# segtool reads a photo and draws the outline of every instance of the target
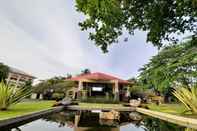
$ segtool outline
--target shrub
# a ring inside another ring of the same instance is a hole
[[[11,105],[19,103],[20,101],[28,96],[30,96],[31,92],[30,90],[27,90],[27,88],[21,88],[13,87],[8,85],[3,82],[1,82],[0,85],[0,110],[7,110],[7,108]]]
[[[194,114],[197,114],[197,87],[188,88],[186,87],[183,87],[179,88],[175,88],[174,92],[173,93],[178,100],[185,105],[186,108]]]
[[[65,94],[63,93],[53,93],[52,95],[52,99],[57,100],[62,100],[65,96]]]
[[[144,101],[143,102],[147,101],[147,98],[148,100],[151,96],[151,95],[155,94],[150,90],[145,90],[140,86],[133,86],[129,88],[130,96],[131,99],[136,99],[140,98]]]

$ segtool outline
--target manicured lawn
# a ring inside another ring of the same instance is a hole
[[[79,103],[79,106],[83,108],[109,108],[113,107],[116,108],[123,107],[122,104],[104,104],[98,103],[100,104],[96,103]]]
[[[183,114],[184,111],[186,111],[186,107],[185,109],[184,105],[180,104],[163,104],[159,105],[153,104],[149,104],[148,106],[150,110],[151,110],[167,113],[180,115]],[[189,114],[188,112],[187,114]]]
[[[159,105],[153,104],[148,104],[149,109],[152,110],[162,112],[173,114],[184,114],[182,113],[186,110],[185,107],[181,104],[163,104]],[[114,108],[112,107],[116,108],[120,108],[124,106],[121,104],[105,104],[89,103],[79,103],[79,106],[82,108]]]
[[[40,111],[42,110],[51,108],[54,102],[55,101],[38,101],[32,102],[33,101],[29,102],[22,102],[18,104],[11,106],[8,110],[4,111],[0,111],[0,120],[3,119],[19,116],[26,114],[28,114],[34,112]]]

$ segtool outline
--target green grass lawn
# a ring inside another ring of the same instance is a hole
[[[13,117],[20,116],[26,114],[28,114],[39,111],[52,108],[54,101],[33,101],[29,102],[22,102],[18,104],[12,106],[6,111],[0,111],[0,120]],[[159,105],[153,104],[148,104],[149,109],[152,110],[167,113],[179,115],[183,115],[183,112],[187,109],[181,104],[163,104]],[[91,103],[79,103],[79,106],[82,108],[120,108],[124,106],[121,104],[109,104]],[[187,113],[188,115],[191,113]]]
[[[29,114],[30,113],[39,111],[47,109],[52,108],[52,106],[54,102],[55,101],[32,101],[34,102],[30,101],[32,102],[22,102],[18,104],[11,106],[8,110],[4,111],[0,111],[0,120],[13,117],[20,116],[25,114]]]
[[[148,104],[149,109],[152,110],[161,112],[173,114],[182,115],[185,110],[186,112],[186,107],[185,109],[184,105],[180,104],[163,104],[159,105],[153,104]],[[187,114],[189,114],[188,112]]]

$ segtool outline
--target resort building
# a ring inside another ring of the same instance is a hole
[[[126,80],[124,80],[114,76],[98,72],[94,73],[89,73],[76,76],[69,79],[67,80],[75,81],[77,86],[73,90],[74,93],[75,91],[73,98],[84,97],[82,96],[91,97],[103,97],[107,98],[108,97],[112,97],[117,100],[123,100],[126,96],[127,98],[129,94],[127,90],[129,85],[132,84]],[[73,93],[71,92],[70,92],[71,95]],[[68,94],[69,96],[69,92]]]
[[[7,84],[8,84],[12,86],[19,87],[25,85],[26,82],[30,81],[32,82],[35,78],[34,76],[27,74],[27,73],[15,68],[11,67],[9,67],[9,71],[7,79],[6,78]]]

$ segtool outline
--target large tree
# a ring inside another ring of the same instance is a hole
[[[6,77],[7,78],[9,71],[9,67],[7,66],[2,63],[0,63],[0,81],[5,81]]]
[[[127,30],[130,34],[134,34],[134,30],[141,30],[147,32],[147,41],[158,47],[163,47],[163,41],[178,41],[176,35],[183,34],[186,32],[190,32],[193,40],[195,40],[197,35],[197,0],[76,0],[76,5],[77,11],[82,12],[86,16],[84,21],[79,23],[82,30],[86,30],[90,29],[89,35],[89,39],[93,40],[97,46],[101,47],[104,52],[106,52],[109,45],[117,41],[119,36],[121,36],[124,30]]]
[[[157,55],[152,58],[148,64],[144,65],[145,66],[141,69],[141,73],[139,77],[144,87],[150,88],[154,88],[155,90],[167,95],[171,90],[173,86],[188,86],[188,87],[192,86],[197,83],[197,46],[193,46],[193,43],[190,41],[183,43],[176,45],[168,46],[161,50]]]
[[[85,69],[81,71],[82,76],[83,74],[87,74],[91,73],[91,70],[87,68],[85,68]]]
[[[66,78],[62,77],[54,77],[52,78],[51,78],[47,80],[45,80],[41,82],[33,87],[33,92],[37,93],[41,93],[41,94],[47,91],[49,91],[53,90],[53,92],[60,92],[67,93],[65,92],[75,86],[75,83],[72,81],[66,81]]]

